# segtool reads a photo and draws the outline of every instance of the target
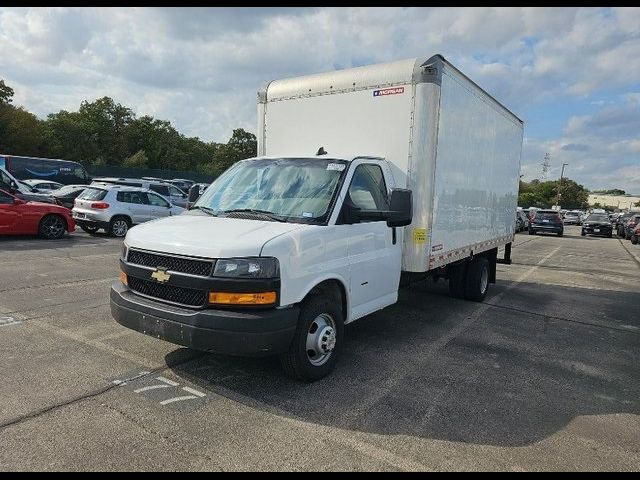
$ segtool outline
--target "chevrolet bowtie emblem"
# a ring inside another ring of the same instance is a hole
[[[155,280],[160,283],[166,283],[170,278],[170,274],[167,273],[165,268],[158,268],[151,274],[151,278]]]

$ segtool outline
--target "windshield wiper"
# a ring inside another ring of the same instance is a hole
[[[284,217],[268,211],[256,209],[232,209],[230,210],[222,210],[217,212],[220,213],[226,214],[233,213],[253,213],[253,214],[265,216],[275,221],[286,223],[286,219]]]
[[[193,210],[201,210],[211,216],[217,216],[216,212],[212,209],[208,207],[204,206],[194,206],[190,209]]]

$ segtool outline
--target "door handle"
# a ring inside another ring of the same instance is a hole
[[[392,244],[395,245],[396,245],[397,241],[397,236],[396,227],[392,227]]]

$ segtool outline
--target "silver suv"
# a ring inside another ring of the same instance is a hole
[[[111,184],[142,188],[150,190],[159,194],[166,198],[174,205],[182,207],[186,207],[188,202],[188,195],[177,187],[161,179],[157,179],[146,177],[141,179],[127,178],[102,177],[93,179],[92,185],[96,185]]]
[[[173,205],[165,198],[158,194],[147,189],[118,185],[92,185],[87,188],[76,198],[72,212],[73,218],[78,226],[87,233],[94,233],[102,227],[107,233],[117,237],[124,237],[129,229],[134,225],[155,219],[179,214],[183,212],[183,208]]]

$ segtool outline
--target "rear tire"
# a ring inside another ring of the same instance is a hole
[[[630,239],[632,244],[638,244],[638,237],[636,235],[632,235]]]
[[[467,270],[465,281],[464,295],[467,300],[481,302],[485,298],[488,291],[489,281],[489,262],[487,258],[483,257],[477,257],[469,263]]]
[[[84,226],[80,225],[80,227],[83,231],[87,233],[92,234],[96,233],[99,228],[100,227],[96,227]]]
[[[531,229],[529,229],[529,235],[535,235],[535,231]]]
[[[465,280],[467,273],[467,262],[455,265],[449,267],[449,289],[450,295],[454,298],[461,299],[465,299]]]
[[[302,303],[297,326],[293,339],[288,351],[280,356],[282,368],[288,376],[301,380],[310,382],[318,380],[329,374],[335,366],[343,343],[344,321],[340,301],[330,294],[320,294],[311,296]]]
[[[47,215],[41,219],[38,230],[39,236],[48,240],[55,240],[63,237],[67,229],[66,221],[60,215]]]
[[[581,231],[581,236],[586,236],[586,234],[584,230]]]
[[[560,232],[556,235],[559,237],[563,237],[563,232]]]
[[[125,237],[128,231],[131,226],[131,222],[126,217],[122,216],[114,216],[109,223],[108,233],[113,236],[119,238]]]

